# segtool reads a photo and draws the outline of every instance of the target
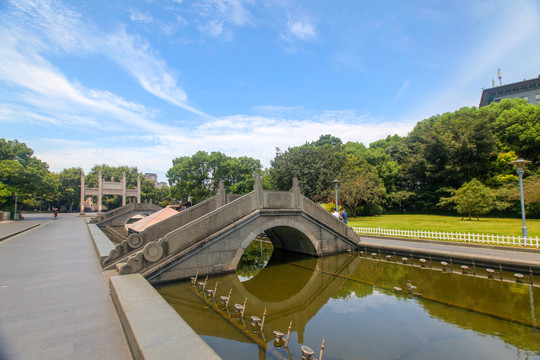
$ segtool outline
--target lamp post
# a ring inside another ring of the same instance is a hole
[[[338,203],[338,186],[339,180],[335,179],[331,182],[334,183],[335,191],[336,210],[336,212],[339,212]]]
[[[516,165],[516,171],[519,177],[520,193],[521,204],[522,220],[523,225],[522,228],[522,235],[524,239],[524,245],[527,245],[527,236],[528,238],[525,216],[524,194],[523,189],[523,182],[522,180],[524,172],[524,167],[526,163],[531,163],[531,161],[525,160],[523,158],[519,158],[509,163],[510,164]]]
[[[17,202],[18,194],[16,193],[14,193],[15,202],[14,206],[15,204],[14,211],[14,221],[16,221],[20,220],[20,219],[17,209]]]

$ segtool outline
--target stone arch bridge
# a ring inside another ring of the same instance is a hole
[[[234,271],[245,249],[255,237],[262,233],[266,233],[273,244],[274,248],[319,257],[347,251],[359,246],[360,236],[349,227],[300,193],[297,179],[293,179],[293,186],[290,192],[264,191],[260,182],[260,177],[256,176],[254,189],[251,193],[241,196],[226,196],[222,182],[216,196],[151,227],[138,234],[134,234],[116,247],[102,264],[105,269],[116,264],[120,274],[140,273],[153,284],[184,279],[199,273],[199,275],[224,273]]]

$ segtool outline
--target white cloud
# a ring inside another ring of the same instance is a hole
[[[199,22],[199,30],[204,34],[211,37],[218,37],[224,34],[230,38],[231,36],[230,32],[226,32],[226,25],[230,24],[234,26],[243,26],[251,24],[251,15],[244,5],[243,1],[239,0],[199,0],[193,4],[193,7],[200,17]]]
[[[85,55],[91,53],[107,57],[113,60],[123,67],[144,89],[155,96],[175,105],[202,116],[208,116],[189,105],[185,91],[176,82],[177,74],[169,69],[166,63],[147,41],[137,36],[129,34],[123,28],[112,34],[103,33],[92,25],[82,20],[79,14],[57,3],[42,1],[21,0],[15,4],[16,6],[9,16],[3,15],[4,25],[0,27],[0,35],[4,42],[8,40],[11,44],[8,56],[21,58],[24,64],[39,58],[43,68],[51,66],[40,56],[60,48],[67,54]],[[34,86],[50,87],[54,84],[52,91],[61,92],[69,89],[52,82],[37,82],[43,77],[38,77],[34,82]],[[10,72],[17,74],[16,69],[25,70],[18,66]],[[7,51],[3,49],[0,55],[5,57]],[[3,75],[11,76],[4,70]],[[60,81],[60,85],[65,85],[65,81]],[[25,87],[30,84],[20,84]]]
[[[43,139],[26,142],[29,146],[36,150],[37,156],[50,164],[52,170],[58,172],[67,167],[78,165],[89,171],[93,165],[103,163],[117,166],[127,164],[138,167],[140,171],[157,173],[164,182],[166,172],[172,165],[172,159],[181,156],[192,156],[197,150],[212,151],[219,151],[233,157],[246,156],[261,160],[264,167],[270,167],[270,162],[275,156],[276,146],[284,151],[291,147],[298,146],[318,139],[320,135],[329,134],[339,137],[344,142],[353,141],[368,144],[390,135],[397,134],[403,136],[413,129],[414,122],[397,123],[358,115],[351,111],[324,111],[319,113],[303,109],[299,109],[299,117],[294,117],[294,109],[288,108],[288,117],[275,118],[270,116],[254,115],[242,115],[228,116],[203,122],[197,127],[158,133],[150,133],[140,136],[136,134],[130,136],[120,135],[125,141],[121,143],[113,137],[80,143],[65,143],[56,139]]]
[[[316,31],[314,25],[307,21],[297,20],[289,20],[287,24],[289,32],[297,38],[303,40],[312,39],[316,37]]]
[[[149,14],[136,9],[132,9],[128,10],[130,14],[130,20],[135,21],[133,22],[147,23],[151,23],[154,21],[153,17]]]
[[[401,97],[402,94],[407,90],[410,85],[410,79],[409,81],[408,79],[404,81],[402,85],[398,90],[396,93],[395,97],[396,99]]]

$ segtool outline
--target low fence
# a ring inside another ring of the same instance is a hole
[[[0,221],[6,221],[11,219],[11,216],[10,212],[1,212],[0,210]]]
[[[415,230],[388,229],[372,227],[353,227],[354,231],[359,234],[384,236],[413,238],[448,241],[474,243],[497,245],[509,245],[524,246],[540,248],[540,239],[538,237],[528,237],[525,239],[522,237],[499,235],[462,233],[450,232],[442,232]]]

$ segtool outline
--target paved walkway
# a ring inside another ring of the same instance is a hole
[[[132,359],[108,291],[108,287],[100,268],[84,218],[74,215],[60,214],[58,219],[54,220],[52,214],[25,214],[25,221],[0,223],[0,252],[0,360],[35,359]],[[11,237],[6,237],[38,224],[40,225]]]
[[[507,264],[525,267],[526,268],[531,267],[537,271],[540,270],[540,250],[532,248],[519,248],[496,246],[490,246],[471,244],[461,244],[453,242],[435,241],[407,239],[396,239],[380,237],[373,237],[361,235],[361,246],[392,250],[437,255],[445,257],[449,257],[480,260],[497,264]]]

